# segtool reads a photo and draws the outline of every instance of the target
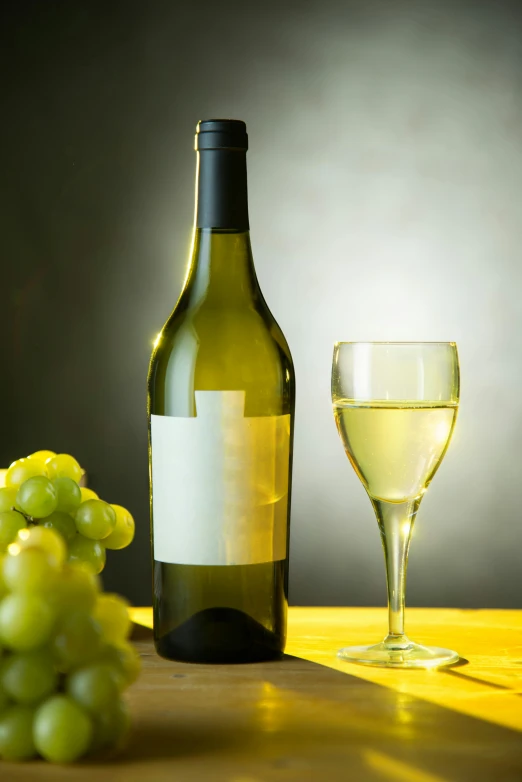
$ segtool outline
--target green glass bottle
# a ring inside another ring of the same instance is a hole
[[[288,594],[288,557],[295,380],[290,350],[262,295],[254,269],[249,232],[246,165],[248,142],[245,123],[234,120],[210,120],[199,122],[195,139],[198,161],[195,229],[190,267],[182,293],[158,339],[151,359],[148,386],[149,441],[153,577],[154,635],[157,652],[166,658],[197,662],[245,662],[275,658],[284,651]]]

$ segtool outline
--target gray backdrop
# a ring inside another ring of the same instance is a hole
[[[334,340],[457,340],[462,365],[462,406],[454,441],[420,511],[412,545],[409,604],[469,606],[520,606],[522,542],[519,494],[522,299],[522,23],[517,2],[361,0],[272,3],[225,2],[20,2],[2,9],[1,237],[0,454],[3,463],[39,447],[72,452],[83,462],[102,497],[128,506],[138,520],[137,542],[127,551],[110,554],[104,582],[139,603],[150,603],[148,534],[145,382],[152,341],[174,305],[184,277],[193,213],[194,155],[191,141],[197,119],[221,115],[242,118],[248,123],[251,220],[255,260],[262,289],[292,348],[298,384],[291,555],[291,602],[304,604],[381,604],[385,601],[382,553],[370,503],[342,451],[331,413],[328,382]]]

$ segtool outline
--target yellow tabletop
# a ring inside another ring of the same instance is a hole
[[[376,643],[384,637],[387,624],[387,611],[383,608],[327,608],[291,607],[289,611],[286,653],[389,688],[395,691],[522,732],[522,611],[515,610],[407,609],[407,631],[412,640],[427,645],[443,646],[458,651],[462,661],[456,666],[434,670],[393,670],[347,663],[337,658],[336,651],[343,646]],[[132,613],[135,622],[152,628],[152,609],[136,607]]]
[[[134,726],[130,745],[117,760],[98,759],[66,768],[42,763],[16,764],[0,763],[0,782],[62,782],[232,782],[522,782],[522,612],[407,609],[408,632],[415,641],[456,648],[464,659],[457,667],[429,671],[376,669],[342,662],[334,654],[340,646],[378,641],[384,634],[387,612],[383,609],[345,608],[291,608],[287,654],[281,661],[244,665],[192,665],[164,660],[155,655],[150,631],[151,609],[133,609],[136,626],[134,640],[143,660],[143,673],[127,693]]]

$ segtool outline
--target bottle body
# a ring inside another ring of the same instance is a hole
[[[277,657],[284,651],[288,592],[288,552],[295,383],[292,360],[286,341],[262,297],[254,270],[247,225],[198,225],[197,217],[190,270],[179,301],[161,333],[151,360],[148,389],[150,441],[154,632],[157,651],[167,658],[198,662],[246,662]],[[225,216],[221,222],[242,222]],[[219,222],[208,215],[202,222]],[[235,198],[229,187],[225,199]]]

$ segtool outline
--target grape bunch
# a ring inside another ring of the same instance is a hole
[[[98,574],[105,565],[106,549],[119,549],[129,545],[134,536],[134,519],[124,508],[104,502],[91,490],[80,486],[83,470],[73,456],[43,450],[14,462],[6,473],[6,486],[0,489],[0,759],[21,761],[39,755],[50,762],[67,763],[101,750],[121,746],[130,725],[122,692],[139,676],[140,658],[127,640],[131,626],[127,602],[119,596],[102,592]]]
[[[83,564],[67,560],[67,546],[63,536],[54,528],[39,525],[20,529],[5,553],[0,554],[0,757],[6,760],[24,760],[39,755],[50,762],[69,763],[91,753],[121,745],[128,729],[129,719],[122,693],[137,677],[140,667],[139,656],[127,639],[131,628],[127,602],[119,596],[100,591],[99,577]]]
[[[121,549],[132,543],[135,527],[133,517],[124,507],[103,502],[93,490],[79,485],[84,472],[75,458],[67,454],[56,454],[51,451],[39,451],[27,457],[13,462],[6,474],[4,488],[0,488],[0,552],[5,550],[21,529],[35,525],[54,530],[60,534],[67,545],[67,558],[70,563],[80,563],[96,574],[102,571],[106,562],[106,549]]]

